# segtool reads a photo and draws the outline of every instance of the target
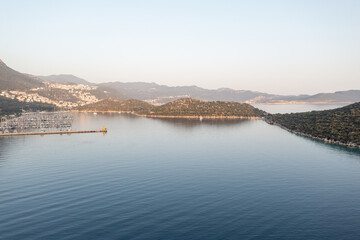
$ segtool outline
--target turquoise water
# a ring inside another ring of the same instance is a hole
[[[360,239],[360,151],[322,143],[294,135],[260,120],[212,121],[146,119],[129,115],[113,114],[84,114],[76,114],[74,129],[98,129],[105,125],[109,130],[108,134],[82,134],[15,137],[0,138],[0,239]]]

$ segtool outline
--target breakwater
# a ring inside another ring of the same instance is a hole
[[[0,137],[5,136],[19,136],[36,135],[44,135],[61,134],[72,134],[89,133],[107,133],[107,129],[103,129],[101,130],[89,130],[71,131],[63,131],[45,132],[30,132],[12,133],[6,133],[0,134]]]

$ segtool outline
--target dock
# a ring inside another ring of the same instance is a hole
[[[59,134],[71,134],[88,133],[107,133],[107,129],[103,129],[101,130],[88,130],[70,131],[62,131],[44,132],[30,132],[12,133],[4,133],[0,134],[0,137],[5,136],[18,136],[35,135],[42,135]]]

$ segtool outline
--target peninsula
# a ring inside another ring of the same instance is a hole
[[[293,133],[329,143],[332,143],[345,146],[360,148],[360,102],[339,108],[330,110],[305,112],[303,113],[279,114],[268,114],[265,119],[268,123],[277,125]]]
[[[125,112],[134,114],[145,117],[160,118],[235,118],[259,118],[265,116],[265,112],[245,103],[218,101],[209,102],[205,101],[202,101],[190,98],[184,98],[159,106],[154,106],[142,101],[133,99],[129,100],[120,100],[108,99],[93,104],[89,104],[78,108],[79,111],[104,112]]]

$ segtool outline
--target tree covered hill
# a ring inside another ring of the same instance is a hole
[[[101,112],[102,111],[106,112],[109,111],[128,112],[145,113],[151,110],[154,106],[143,101],[138,100],[134,99],[123,100],[115,99],[106,99],[95,103],[82,106],[77,108],[80,111],[97,111]]]
[[[265,112],[245,103],[218,101],[208,102],[202,101],[190,98],[183,98],[160,106],[155,108],[149,115],[168,116],[190,116],[227,117],[233,116],[240,117],[257,117],[264,116]]]
[[[188,117],[190,116],[197,117],[201,116],[206,117],[259,117],[265,115],[264,111],[255,108],[248,104],[233,102],[223,102],[219,101],[211,102],[207,102],[189,98],[181,99],[159,106],[154,106],[142,101],[133,99],[124,101],[111,99],[104,100],[96,103],[83,106],[77,109],[81,111],[130,111],[142,115],[150,116]]]
[[[278,114],[268,115],[267,119],[270,123],[274,123],[284,127],[292,131],[309,135],[313,137],[320,138],[324,140],[338,142],[346,144],[352,143],[360,145],[360,103],[355,103],[350,105],[332,110],[316,111],[302,113]]]

